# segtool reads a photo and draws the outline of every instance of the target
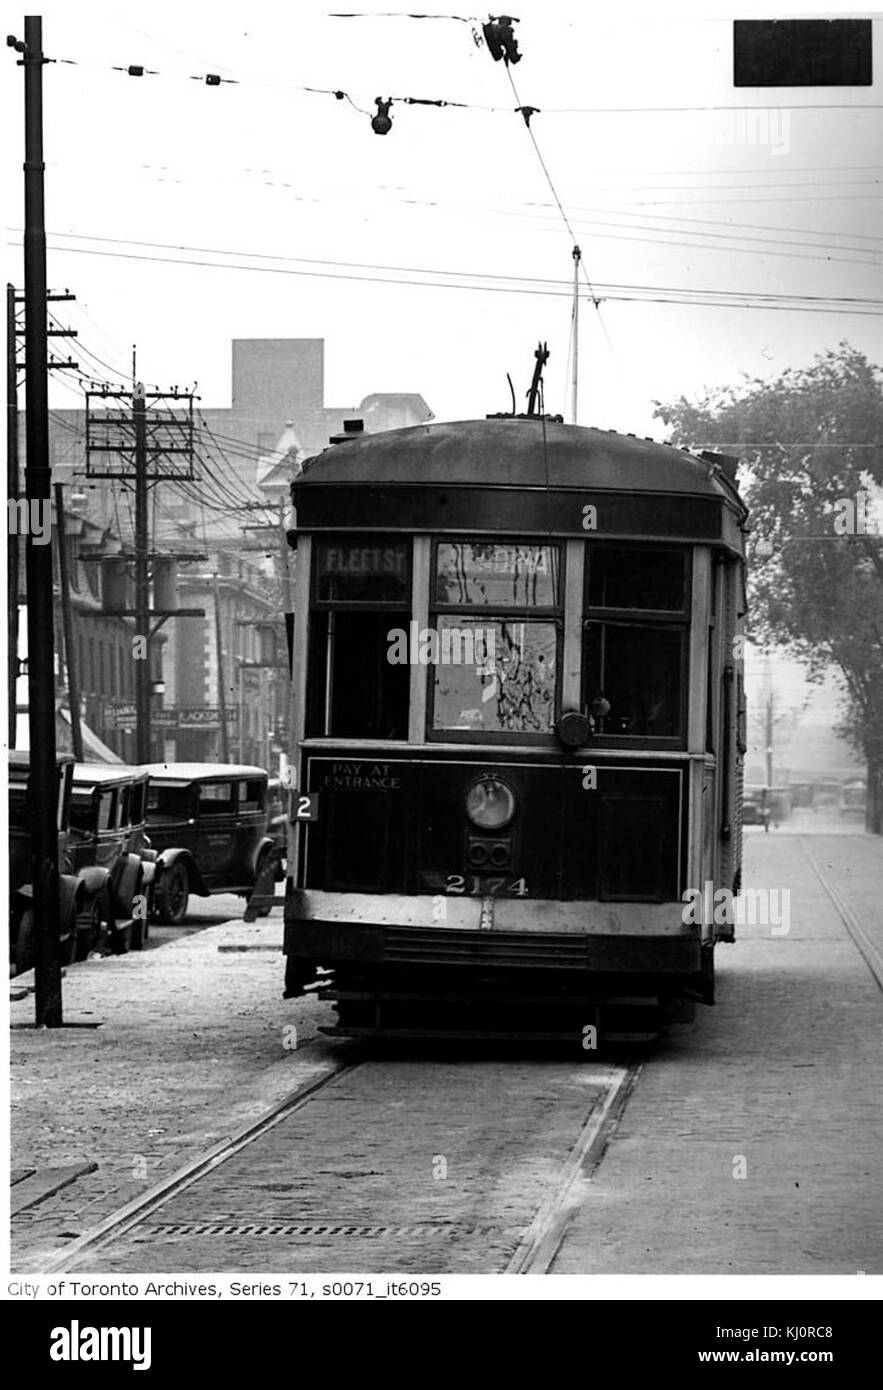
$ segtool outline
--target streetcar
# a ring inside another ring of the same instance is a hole
[[[634,1038],[654,1035],[666,1020],[690,1018],[695,1001],[714,1002],[714,945],[734,938],[727,898],[739,893],[744,715],[741,649],[746,511],[736,486],[737,460],[564,422],[558,416],[513,414],[366,434],[355,423],[306,464],[292,485],[297,578],[292,647],[291,807],[284,920],[285,996],[316,990],[336,1001],[336,1033],[360,1036],[522,1036]]]

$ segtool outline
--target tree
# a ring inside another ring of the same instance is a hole
[[[749,567],[751,601],[750,634],[761,642],[779,641],[805,662],[812,679],[834,666],[841,672],[847,694],[840,731],[866,760],[868,789],[867,829],[883,834],[883,536],[873,513],[873,487],[883,483],[883,371],[844,341],[806,367],[787,370],[775,380],[748,379],[738,388],[715,389],[693,404],[683,397],[669,405],[656,402],[655,415],[671,428],[672,443],[736,454],[744,461],[743,492],[750,508]]]

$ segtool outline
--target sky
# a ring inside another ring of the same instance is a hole
[[[376,391],[421,392],[439,419],[467,418],[509,408],[508,371],[522,409],[538,340],[549,343],[545,409],[571,417],[573,238],[582,252],[577,420],[581,423],[665,437],[652,404],[802,365],[844,339],[883,362],[883,96],[879,77],[873,88],[747,91],[731,86],[731,5],[518,3],[521,61],[508,70],[473,40],[474,20],[385,17],[333,18],[327,5],[167,3],[142,6],[46,0],[42,8],[45,53],[45,146],[49,284],[78,296],[57,312],[80,332],[75,355],[89,374],[125,381],[137,342],[139,377],[161,387],[196,384],[204,407],[230,404],[230,341],[238,337],[323,337],[326,341],[326,405],[347,406]],[[22,82],[8,49],[1,100],[6,279],[22,284]],[[52,373],[51,405],[77,406],[81,387],[73,374]],[[776,3],[775,15],[861,15],[839,1],[825,7]],[[391,133],[376,136],[370,122],[376,96],[393,97]],[[883,71],[883,19],[875,22],[875,71]],[[795,296],[791,308],[757,307],[760,296]],[[23,34],[22,12],[4,6],[7,31]],[[157,71],[140,79],[112,69],[132,62]],[[405,96],[466,103],[465,107],[406,104]],[[739,3],[739,18],[763,17],[769,6]],[[863,314],[842,312],[842,298],[856,299]],[[539,107],[528,127],[515,106]],[[206,72],[232,79],[207,87]]]

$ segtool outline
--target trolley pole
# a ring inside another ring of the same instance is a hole
[[[579,245],[574,245],[572,253],[574,265],[573,304],[572,324],[573,328],[572,361],[572,402],[571,411],[573,424],[577,424],[578,380],[579,322],[579,271],[581,259],[581,251]]]
[[[33,900],[35,976],[35,1021],[38,1028],[63,1026],[59,933],[59,887],[54,673],[52,540],[36,546],[29,530],[26,545],[30,771],[28,795],[33,857]],[[42,22],[39,16],[25,17],[25,41],[7,40],[22,56],[25,92],[25,220],[24,243],[25,277],[26,424],[25,492],[29,517],[41,506],[48,515],[51,504],[51,477],[48,433],[47,300],[42,101]]]
[[[148,562],[149,537],[148,532],[148,499],[146,421],[146,403],[143,384],[136,383],[133,389],[132,408],[134,431],[135,553],[134,562],[135,596],[135,623],[136,635],[144,640],[144,649],[135,665],[136,745],[136,761],[141,764],[150,763],[150,687],[151,671],[150,648],[150,604]]]
[[[19,492],[17,383],[16,293],[13,284],[6,285],[7,338],[7,498],[17,500]],[[19,546],[17,531],[13,527],[8,533],[7,566],[7,622],[8,644],[7,686],[8,702],[8,739],[10,747],[15,747],[17,728],[16,697],[18,670],[18,614]]]

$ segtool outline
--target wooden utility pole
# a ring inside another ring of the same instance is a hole
[[[150,705],[151,691],[150,624],[148,505],[146,422],[146,404],[143,385],[136,383],[133,388],[132,403],[132,415],[134,430],[134,486],[135,500],[134,539],[135,636],[144,640],[144,650],[138,653],[135,669],[136,743],[136,761],[140,764],[150,763]]]
[[[226,715],[226,700],[225,669],[223,659],[219,588],[218,575],[214,574],[213,581],[215,625],[218,683],[218,700],[220,723],[220,744],[222,761],[229,764],[229,740]]]
[[[10,527],[7,544],[7,652],[8,740],[10,748],[16,746],[17,719],[16,700],[19,669],[18,656],[18,608],[19,550],[18,535],[15,527]],[[13,284],[6,285],[7,368],[7,498],[17,500],[19,493],[17,383],[16,332],[16,296]]]
[[[134,608],[105,605],[105,612],[136,619],[132,640],[138,644],[135,656],[136,760],[140,763],[150,762],[151,641],[166,619],[205,615],[204,608],[151,608],[148,498],[150,485],[177,480],[192,481],[194,449],[193,394],[188,392],[148,392],[136,381],[131,392],[105,388],[86,392],[86,474],[88,478],[113,480],[133,489],[135,495],[133,575],[134,581]],[[107,401],[124,401],[131,409],[107,410]],[[153,558],[174,559],[206,558],[181,554]],[[95,466],[100,457],[110,466],[103,467]],[[100,410],[92,403],[101,400]]]
[[[84,758],[80,710],[80,697],[76,655],[74,639],[66,545],[66,526],[64,510],[64,487],[57,482],[54,486],[58,543],[59,578],[65,652],[65,667],[67,680],[73,755],[78,762],[82,762]]]
[[[38,1027],[61,1027],[63,1022],[59,934],[59,887],[53,621],[53,570],[51,533],[38,546],[30,530],[26,544],[30,768],[28,796],[33,859],[32,877],[35,971],[35,1022]],[[31,517],[40,506],[51,512],[51,477],[48,434],[47,299],[42,100],[43,51],[41,17],[25,17],[24,43],[12,37],[6,42],[21,54],[25,91],[25,214],[24,247],[25,271],[26,444],[25,493]]]
[[[17,306],[24,304],[25,295],[17,291],[12,284],[7,284],[7,484],[8,498],[18,501],[20,492],[18,421],[18,374],[24,372],[25,360],[18,354],[18,340],[25,337],[26,329],[18,327]],[[7,557],[7,592],[8,660],[7,677],[9,746],[15,746],[17,735],[17,717],[16,702],[18,678],[20,545],[17,527],[11,527],[9,531]],[[76,368],[79,364],[69,359],[48,357],[46,370]],[[46,337],[77,337],[76,330],[46,327]],[[46,302],[73,301],[76,297],[68,291],[46,294]]]

